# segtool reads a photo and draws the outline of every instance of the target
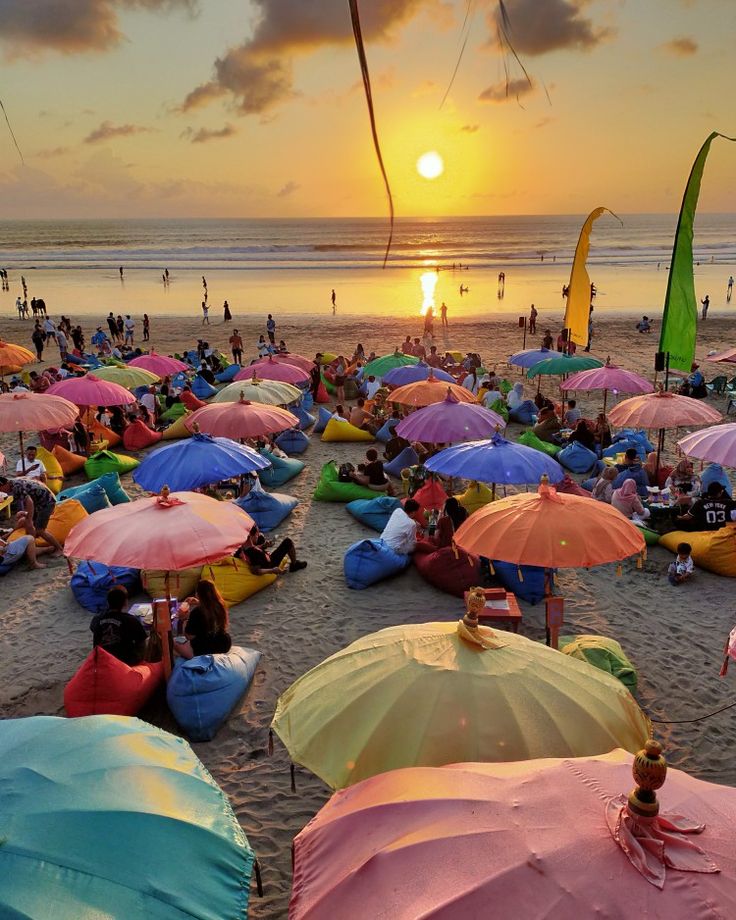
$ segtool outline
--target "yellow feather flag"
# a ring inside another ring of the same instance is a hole
[[[565,316],[564,327],[569,330],[569,339],[577,345],[587,346],[589,336],[589,320],[591,301],[591,284],[587,269],[587,259],[590,247],[590,235],[593,224],[606,210],[620,220],[615,214],[605,207],[598,207],[589,214],[581,230],[571,271]]]

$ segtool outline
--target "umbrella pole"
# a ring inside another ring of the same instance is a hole
[[[170,574],[168,569],[165,574],[165,584],[166,606],[165,615],[162,615],[160,609],[157,609],[155,613],[155,627],[161,641],[162,653],[162,658],[165,678],[168,682],[172,671],[171,626],[170,603],[171,599],[170,588]]]
[[[25,475],[26,471],[25,460],[23,433],[22,431],[19,431],[20,453],[22,474]]]
[[[607,399],[608,390],[604,389],[603,410],[603,415],[606,415]]]
[[[661,454],[664,448],[665,429],[659,429],[657,447],[657,454],[656,461],[655,474],[658,478],[659,475],[660,463]]]

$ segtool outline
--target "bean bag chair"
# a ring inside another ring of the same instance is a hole
[[[160,414],[159,418],[162,422],[171,423],[184,416],[187,415],[190,410],[182,401],[172,403],[170,407]],[[198,399],[200,406],[206,405],[207,404]]]
[[[448,496],[444,489],[439,482],[433,479],[429,479],[416,491],[413,497],[419,504],[422,511],[426,514],[431,511],[435,510],[439,511],[443,508]]]
[[[180,371],[173,376],[171,380],[171,387],[175,389],[181,389],[189,383],[188,377],[186,371]]]
[[[598,479],[598,475],[593,475],[593,476],[585,480],[580,484],[582,489],[590,493],[593,489]]]
[[[318,412],[316,423],[314,427],[314,433],[323,433],[333,414],[327,409],[320,405]]]
[[[393,430],[398,425],[401,420],[399,419],[389,418],[377,432],[375,436],[376,440],[386,443],[393,437]]]
[[[192,741],[208,741],[212,739],[250,686],[261,655],[259,651],[234,646],[227,654],[197,656],[188,660],[178,659],[167,686],[167,703],[179,726]]]
[[[202,578],[213,581],[228,607],[241,603],[254,594],[275,582],[277,576],[273,574],[255,575],[247,562],[233,557],[227,557],[218,563],[204,566],[202,570]]]
[[[349,589],[361,590],[405,570],[410,565],[411,556],[396,553],[385,543],[379,539],[358,541],[348,548],[344,557],[344,573]]]
[[[171,424],[161,432],[162,440],[170,440],[187,438],[192,436],[192,432],[186,426],[185,421],[191,413],[187,412]]]
[[[115,432],[101,424],[95,419],[92,423],[87,426],[88,431],[92,439],[96,441],[106,441],[108,449],[118,446],[122,443],[122,438]]]
[[[532,430],[527,430],[520,435],[517,440],[520,443],[548,454],[549,456],[556,457],[560,450],[559,446],[543,441],[534,434]]]
[[[64,689],[64,704],[68,718],[74,718],[95,715],[135,716],[150,698],[158,686],[164,682],[163,662],[141,664],[131,667],[99,647],[95,647]]]
[[[509,410],[504,400],[496,399],[489,408],[498,415],[502,417],[505,422],[509,422]]]
[[[305,392],[300,405],[307,411],[311,411],[314,406],[315,401],[312,393],[310,389],[305,391]]]
[[[372,499],[359,499],[348,503],[345,508],[353,517],[361,523],[380,533],[385,527],[394,510],[401,506],[401,501],[397,498],[386,495],[380,495]]]
[[[296,429],[290,429],[281,433],[274,441],[280,449],[289,454],[300,454],[304,452],[309,445],[309,438],[303,431]]]
[[[705,493],[711,483],[716,482],[722,485],[728,495],[732,497],[732,485],[730,479],[721,465],[716,463],[710,463],[705,468],[700,476],[702,488],[702,492]]]
[[[614,457],[618,454],[624,454],[628,449],[633,448],[637,450],[638,455],[642,460],[646,460],[647,451],[644,445],[640,440],[632,439],[623,439],[613,443],[602,451],[601,457]]]
[[[241,369],[240,365],[236,364],[231,364],[223,370],[219,372],[215,375],[215,378],[218,383],[228,383],[232,382],[237,374]]]
[[[410,446],[405,448],[392,460],[384,464],[384,472],[396,478],[401,478],[401,470],[418,464],[419,460],[418,456],[412,447]]]
[[[260,531],[267,533],[275,528],[288,516],[298,503],[298,499],[286,494],[274,492],[270,493],[258,489],[251,491],[245,496],[236,500],[236,504],[253,518]]]
[[[345,421],[339,421],[335,419],[330,419],[325,428],[320,439],[324,442],[363,442],[374,441],[374,437],[370,432],[360,429]]]
[[[526,425],[533,425],[537,416],[537,410],[533,400],[525,400],[515,409],[509,411],[509,419],[510,421]]]
[[[299,426],[301,430],[305,430],[315,424],[316,418],[311,414],[302,406],[298,406],[294,409],[290,411],[299,419]]]
[[[68,535],[75,525],[88,516],[88,513],[79,501],[72,499],[56,505],[46,529],[63,546]],[[8,542],[26,535],[25,530],[20,529],[13,532],[8,538]],[[48,546],[44,539],[37,537],[35,542],[39,546]]]
[[[588,472],[596,465],[598,459],[595,453],[587,448],[582,444],[576,441],[569,444],[557,453],[556,459],[562,466],[574,473],[580,474]]]
[[[611,675],[619,680],[628,688],[631,693],[635,693],[637,688],[637,671],[624,652],[620,644],[615,640],[597,635],[578,635],[559,638],[559,649],[565,654],[589,664]]]
[[[192,381],[191,386],[191,391],[198,399],[203,400],[209,399],[217,393],[217,389],[207,382],[204,378],[197,374]]]
[[[201,576],[201,566],[192,568],[169,572],[169,596],[181,600],[194,594]],[[141,575],[142,586],[152,599],[163,598],[167,597],[165,572],[160,570],[142,570]]]
[[[130,472],[140,464],[140,461],[135,458],[114,453],[108,450],[103,450],[88,458],[85,464],[85,472],[89,480],[93,480],[98,478],[104,474],[110,472],[114,472],[120,475]]]
[[[64,476],[71,476],[81,471],[84,467],[87,458],[72,452],[59,445],[55,445],[51,452],[58,462],[62,470]]]
[[[659,544],[676,553],[678,543],[685,542],[690,544],[692,548],[691,555],[693,560],[699,567],[718,574],[729,577],[736,577],[736,524],[730,524],[715,531],[695,532],[674,531],[659,537]]]
[[[44,465],[46,469],[46,483],[49,488],[54,494],[58,494],[62,489],[64,475],[63,470],[58,460],[53,453],[41,446],[37,447],[37,457]]]
[[[376,492],[353,481],[341,482],[338,477],[339,473],[337,465],[333,460],[323,465],[319,479],[312,498],[317,501],[338,502],[349,502],[359,499],[376,499]]]
[[[545,596],[545,578],[544,569],[540,567],[523,565],[519,566],[514,563],[493,560],[491,564],[496,577],[505,589],[519,598],[533,605],[543,600]],[[521,578],[518,576],[521,571]]]
[[[82,561],[71,578],[70,587],[78,603],[83,607],[93,613],[100,613],[107,609],[106,597],[109,590],[115,586],[124,586],[130,594],[137,593],[141,589],[140,574],[138,569],[119,567],[110,567],[98,562]]]
[[[452,595],[463,598],[465,591],[481,583],[481,567],[479,558],[460,550],[456,551],[453,547],[444,547],[428,554],[414,554],[413,559],[414,565],[422,577],[430,584],[440,590]]]
[[[612,438],[613,443],[629,440],[634,440],[640,442],[647,453],[654,451],[654,447],[648,438],[645,430],[641,429],[637,430],[628,428],[625,428],[616,433]]]
[[[555,484],[555,488],[558,492],[592,498],[591,494],[592,488],[588,489],[574,481],[567,473],[561,482]],[[594,485],[597,478],[592,479]]]
[[[95,512],[112,506],[105,489],[103,485],[96,481],[93,481],[79,486],[68,489],[61,493],[58,497],[59,505],[64,504],[70,499],[76,500],[83,506],[88,515]]]
[[[262,485],[268,488],[278,488],[301,473],[305,466],[304,462],[294,458],[283,458],[277,457],[266,450],[261,450],[260,453],[271,462],[271,467],[258,471],[259,479]]]
[[[162,436],[160,432],[151,429],[141,420],[139,419],[134,422],[130,423],[124,431],[123,442],[125,449],[133,451],[138,451],[151,446],[161,440]]]
[[[191,392],[191,390],[185,390],[180,393],[179,398],[182,404],[187,411],[193,411],[206,405],[204,401],[200,399]]]
[[[646,526],[635,524],[641,532],[645,540],[646,546],[653,546],[658,544],[660,539],[660,534],[647,528]]]
[[[86,483],[79,486],[67,489],[59,495],[58,500],[65,501],[71,498],[75,498],[80,494],[94,486],[98,485],[103,488],[108,498],[111,505],[115,505],[130,502],[130,497],[124,489],[120,481],[119,475],[113,472],[104,474],[97,479],[90,483]]]
[[[326,388],[321,381],[318,387],[316,399],[316,403],[321,404],[326,404],[330,402],[330,396],[328,393]]]
[[[464,493],[456,497],[460,505],[467,511],[468,515],[472,514],[476,511],[493,501],[493,493],[491,488],[485,484],[472,481]]]

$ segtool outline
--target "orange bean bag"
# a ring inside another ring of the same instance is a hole
[[[180,396],[181,403],[189,410],[193,411],[208,404],[201,400],[191,391],[183,391]]]
[[[119,660],[100,647],[95,647],[90,653],[64,689],[64,705],[68,716],[73,718],[94,715],[135,716],[148,700],[164,679],[163,662],[145,663],[132,667]]]
[[[101,424],[95,419],[88,427],[88,431],[94,440],[100,440],[107,441],[108,447],[111,448],[118,446],[122,443],[122,438],[115,432]]]
[[[52,453],[59,463],[62,469],[64,476],[70,476],[81,471],[84,467],[86,459],[85,457],[67,450],[58,444],[53,447]]]
[[[417,501],[424,512],[442,509],[448,497],[446,492],[438,482],[430,479],[412,496]]]
[[[128,425],[124,432],[123,439],[123,446],[128,450],[137,451],[153,445],[162,439],[162,434],[149,428],[142,420],[138,419]]]

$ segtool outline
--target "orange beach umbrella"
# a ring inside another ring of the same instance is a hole
[[[36,357],[31,351],[20,345],[5,342],[0,339],[0,366],[7,367],[18,366],[22,366],[36,361]]]
[[[404,385],[392,391],[387,398],[389,402],[416,407],[422,407],[443,401],[451,394],[457,398],[458,402],[465,403],[476,403],[477,401],[474,395],[464,387],[456,384],[451,384],[437,380],[431,372],[427,379]]]

